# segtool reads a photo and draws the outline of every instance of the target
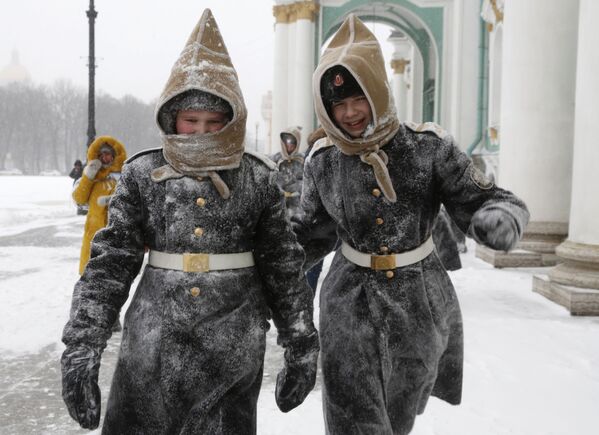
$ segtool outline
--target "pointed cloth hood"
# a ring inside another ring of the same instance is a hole
[[[116,173],[121,172],[122,167],[127,157],[124,145],[116,139],[110,136],[99,136],[89,145],[87,152],[87,162],[97,159],[101,149],[104,144],[107,144],[112,147],[115,152],[114,160],[108,167],[101,167],[96,175],[95,179],[100,180],[106,178],[111,173]]]
[[[216,22],[210,10],[206,9],[193,31],[172,70],[169,78],[157,104],[155,116],[163,139],[163,153],[166,160],[173,169],[180,174],[192,176],[209,176],[216,185],[220,178],[214,171],[238,168],[243,154],[247,112],[236,73]],[[232,118],[221,131],[206,134],[184,135],[171,134],[160,122],[160,112],[168,109],[168,102],[178,95],[189,90],[197,90],[213,94],[225,100],[232,107]]]
[[[303,163],[304,159],[299,151],[301,140],[301,126],[292,126],[294,127],[289,127],[281,132],[280,136],[281,154],[284,160],[295,160],[299,161]],[[284,137],[286,135],[291,135],[295,138],[296,142],[296,148],[290,155],[287,151],[285,144]]]
[[[373,167],[378,184],[388,200],[395,202],[396,196],[389,177],[386,165],[388,161],[387,155],[380,148],[387,144],[395,135],[400,127],[391,90],[388,84],[384,60],[380,46],[376,38],[364,24],[354,14],[350,14],[333,37],[323,54],[313,76],[313,84],[314,102],[317,116],[328,137],[345,155],[360,155],[361,160]],[[342,131],[329,116],[321,95],[321,80],[326,71],[337,65],[341,65],[349,71],[361,87],[370,105],[372,113],[372,124],[368,126],[361,138],[351,138]]]

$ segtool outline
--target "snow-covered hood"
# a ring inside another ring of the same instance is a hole
[[[346,155],[359,155],[361,160],[372,167],[378,184],[386,198],[391,202],[395,202],[397,198],[387,169],[388,157],[381,148],[389,143],[399,130],[400,124],[397,116],[392,93],[388,84],[384,60],[380,46],[376,38],[362,22],[354,14],[350,14],[333,37],[322,56],[313,76],[313,89],[316,114],[329,139]],[[363,90],[372,110],[372,121],[361,138],[351,138],[342,131],[329,116],[325,107],[320,90],[321,79],[326,71],[335,65],[341,65],[349,71]]]
[[[216,22],[210,10],[206,9],[190,36],[173,69],[156,106],[155,117],[163,138],[163,153],[166,160],[177,172],[187,175],[196,175],[201,172],[231,169],[239,166],[244,148],[247,112],[239,84],[238,77]],[[227,101],[233,110],[233,117],[226,126],[218,132],[199,135],[187,135],[167,134],[160,124],[158,115],[168,101],[179,94],[193,89],[211,93]]]
[[[280,134],[281,156],[282,154],[283,159],[288,160],[292,159],[297,160],[303,162],[303,157],[299,151],[301,140],[301,127],[297,126],[293,126],[295,127],[290,127],[282,131]],[[296,146],[293,152],[289,154],[285,145],[284,136],[287,134],[292,135],[296,141]]]
[[[338,30],[325,50],[313,75],[313,84],[314,102],[317,116],[328,137],[346,154],[357,154],[365,150],[385,145],[398,132],[399,124],[392,94],[388,84],[383,54],[376,38],[370,31],[354,14],[350,14]],[[321,96],[320,85],[323,74],[329,69],[339,64],[346,68],[351,73],[363,90],[372,110],[372,123],[361,138],[350,138],[338,128],[328,114]]]

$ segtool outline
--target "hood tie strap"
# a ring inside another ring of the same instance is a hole
[[[204,173],[199,173],[200,177],[207,176],[210,178],[214,186],[217,190],[223,199],[228,199],[230,196],[230,190],[226,183],[222,179],[219,174],[215,171],[209,171]]]
[[[393,187],[387,167],[388,161],[388,156],[384,151],[379,149],[378,145],[359,154],[361,161],[371,166],[372,166],[377,183],[386,198],[392,203],[396,202],[397,198],[396,193]]]
[[[181,178],[185,176],[192,176],[196,178],[201,182],[204,177],[209,177],[218,192],[223,199],[228,199],[230,196],[230,190],[226,183],[222,179],[216,171],[204,171],[191,174],[185,174],[177,170],[168,164],[161,167],[154,169],[151,174],[151,178],[153,181],[158,183],[170,179],[174,179]]]

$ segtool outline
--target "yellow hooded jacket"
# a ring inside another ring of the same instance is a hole
[[[80,257],[79,273],[82,274],[85,267],[90,257],[90,252],[91,242],[96,232],[107,225],[107,204],[97,203],[100,197],[112,195],[116,186],[123,164],[127,157],[124,145],[114,138],[109,136],[100,136],[89,146],[87,154],[87,162],[97,159],[101,146],[106,143],[110,145],[115,151],[115,157],[111,165],[100,169],[93,180],[88,178],[84,173],[72,193],[72,196],[75,202],[80,205],[88,204],[89,208],[85,224]]]

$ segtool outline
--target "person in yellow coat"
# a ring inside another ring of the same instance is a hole
[[[74,201],[79,205],[87,204],[89,208],[85,225],[80,257],[79,274],[82,274],[89,260],[91,242],[96,232],[107,225],[107,218],[108,203],[120,176],[122,166],[127,157],[124,145],[113,137],[107,136],[100,136],[92,142],[88,149],[87,156],[87,164],[83,170],[83,174],[76,184],[72,194]]]

